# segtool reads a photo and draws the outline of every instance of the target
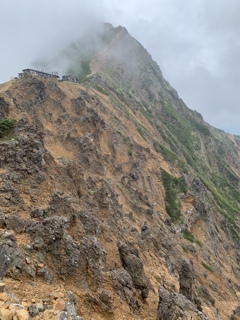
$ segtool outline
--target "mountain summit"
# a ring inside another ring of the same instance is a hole
[[[104,24],[96,33],[92,31],[58,55],[48,66],[60,66],[66,75],[63,80],[28,68],[20,77],[0,86],[0,276],[4,280],[0,285],[0,317],[28,319],[95,319],[155,319],[159,320],[180,319],[239,319],[239,245],[240,177],[239,166],[240,138],[209,126],[198,112],[190,110],[164,78],[160,69],[143,46],[130,36],[125,28]]]

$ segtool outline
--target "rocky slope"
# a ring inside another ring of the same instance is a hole
[[[85,39],[80,43],[88,43],[81,52],[79,43],[62,53],[71,63],[71,70],[79,77],[81,84],[62,82],[52,79],[44,79],[30,76],[15,80],[0,86],[0,116],[2,120],[15,119],[14,128],[7,127],[0,141],[0,275],[6,285],[0,294],[0,313],[2,319],[25,319],[29,316],[34,319],[194,319],[239,319],[239,199],[239,137],[230,136],[208,125],[197,112],[190,111],[163,77],[159,68],[142,46],[128,34],[125,28],[108,25],[93,39]],[[19,310],[26,315],[20,318]]]

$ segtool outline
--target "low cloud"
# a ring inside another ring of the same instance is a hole
[[[239,34],[240,30],[240,0],[232,0],[228,2],[221,0],[134,0],[130,2],[126,0],[88,0],[83,1],[73,0],[64,1],[50,0],[8,0],[1,5],[0,17],[1,43],[1,67],[0,82],[7,81],[10,76],[15,76],[22,68],[29,67],[34,60],[44,57],[50,57],[80,36],[90,27],[101,21],[108,21],[115,26],[124,25],[134,37],[143,44],[161,68],[165,77],[177,90],[189,107],[200,112],[209,123],[217,127],[240,133],[238,126],[240,119],[238,98],[240,66],[239,60],[240,44]]]

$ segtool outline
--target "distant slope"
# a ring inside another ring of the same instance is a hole
[[[186,173],[195,173],[212,193],[220,212],[232,223],[234,230],[238,229],[238,220],[240,193],[238,189],[239,185],[239,158],[236,146],[229,135],[220,130],[214,128],[205,122],[200,114],[187,108],[176,92],[163,77],[160,69],[142,45],[130,36],[126,29],[122,27],[114,28],[107,23],[97,36],[84,38],[81,43],[86,43],[86,50],[83,44],[77,48],[73,56],[78,55],[79,60],[75,60],[69,56],[71,62],[75,61],[73,70],[82,69],[82,75],[78,74],[80,80],[97,89],[106,93],[111,92],[111,100],[127,114],[131,108],[133,113],[140,112],[155,129],[156,142],[153,137],[148,137],[148,130],[135,120],[135,124],[146,140],[155,146],[155,149],[165,155],[166,160],[177,161],[179,167]],[[87,57],[85,52],[91,52]],[[127,115],[133,119],[134,115]]]

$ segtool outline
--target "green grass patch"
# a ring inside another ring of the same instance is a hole
[[[202,242],[200,240],[196,239],[195,238],[195,243],[200,247],[202,248],[203,246]]]
[[[189,150],[191,151],[192,149],[194,140],[192,134],[192,129],[190,125],[189,127],[189,123],[180,113],[180,112],[169,103],[164,103],[162,107],[163,115],[165,119],[164,120],[168,123],[168,127],[169,129],[180,143],[184,146]]]
[[[103,94],[107,96],[109,96],[109,92],[105,90],[101,87],[99,86],[95,86],[95,89],[102,93]]]
[[[166,197],[165,202],[166,210],[170,217],[172,218],[174,222],[179,221],[181,216],[180,204],[177,195],[182,192],[186,192],[187,191],[187,187],[185,183],[182,180],[175,177],[171,175],[163,169],[161,167],[161,174],[165,191]]]
[[[183,237],[187,240],[192,243],[196,243],[198,246],[202,248],[203,246],[202,242],[200,240],[196,239],[193,233],[187,229],[186,228],[183,232]]]
[[[153,116],[151,112],[147,111],[142,108],[140,110],[144,117],[152,124],[153,124]]]
[[[212,193],[213,194],[216,201],[220,208],[225,209],[228,214],[228,218],[234,218],[238,210],[229,202],[227,198],[223,196],[220,192],[212,183],[208,181],[205,177],[201,176],[201,179],[205,185]]]
[[[147,141],[147,135],[148,137],[146,129],[139,123],[135,123],[136,125],[137,130],[144,140]]]
[[[202,134],[206,136],[211,134],[210,133],[210,132],[207,126],[197,121],[193,118],[190,118],[190,121],[194,128]]]
[[[182,249],[183,249],[185,253],[189,253],[189,250],[187,246],[183,245],[182,244]]]
[[[166,147],[157,141],[154,141],[153,145],[156,152],[161,153],[165,160],[169,161],[173,161],[177,159],[177,158],[176,154]]]
[[[202,264],[205,268],[211,272],[214,272],[214,268],[206,263],[204,262],[202,262]]]

